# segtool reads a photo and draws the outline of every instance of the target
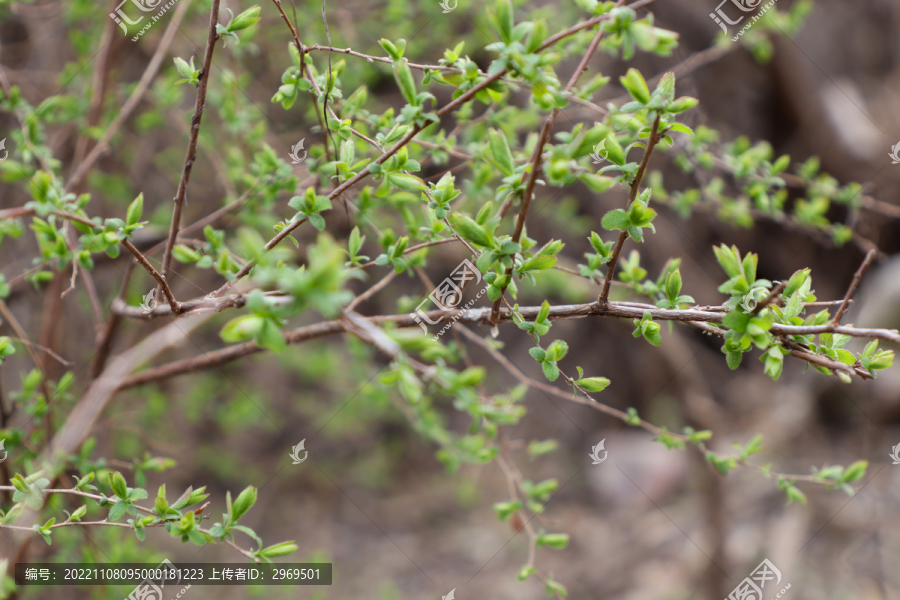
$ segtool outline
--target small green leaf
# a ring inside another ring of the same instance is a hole
[[[512,155],[505,134],[501,131],[496,130],[492,128],[489,132],[490,149],[494,159],[496,160],[504,175],[509,176],[513,174],[514,170],[514,165]]]
[[[254,486],[249,486],[245,488],[234,502],[232,508],[232,513],[231,522],[234,523],[255,504],[257,497],[257,490]]]
[[[115,495],[122,499],[127,498],[127,486],[125,478],[120,472],[114,471],[109,471],[107,478],[108,484]]]
[[[534,543],[538,546],[545,546],[557,549],[563,549],[568,545],[570,537],[569,534],[557,533],[548,533],[537,536]]]
[[[650,101],[651,97],[649,89],[645,80],[641,73],[636,68],[630,68],[624,77],[620,77],[620,81],[634,99],[642,104],[646,104]]]
[[[129,206],[126,217],[126,225],[130,227],[135,225],[139,222],[142,215],[143,207],[143,195],[141,192]]]
[[[259,16],[260,10],[260,6],[254,6],[241,13],[236,17],[234,17],[227,27],[227,32],[233,32],[245,29],[251,26],[261,20]]]
[[[273,558],[292,554],[298,550],[297,544],[292,541],[286,541],[270,546],[259,551],[256,555],[267,558]]]
[[[577,380],[578,386],[589,392],[600,392],[610,385],[611,381],[604,377],[591,377]]]

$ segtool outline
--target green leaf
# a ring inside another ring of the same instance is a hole
[[[506,44],[510,44],[512,40],[512,34],[514,27],[513,7],[510,0],[497,0],[495,6],[495,10],[492,21],[502,41]]]
[[[536,361],[540,363],[544,362],[546,355],[546,351],[541,348],[537,347],[533,347],[529,349],[529,352]]]
[[[272,319],[266,319],[256,339],[259,346],[277,353],[282,351],[287,348],[287,344],[279,328]]]
[[[634,68],[630,68],[624,77],[620,77],[620,82],[626,89],[634,99],[642,104],[646,104],[650,101],[651,97],[650,91],[644,78],[638,70]]]
[[[139,222],[142,215],[143,205],[143,195],[141,192],[129,206],[126,217],[126,225],[130,227],[135,225]]]
[[[117,521],[123,517],[126,513],[128,505],[123,501],[119,501],[111,506],[109,511],[108,520],[111,521]]]
[[[233,343],[245,341],[256,338],[259,334],[265,324],[265,318],[255,315],[246,315],[230,320],[222,329],[220,333],[221,339],[228,343]]]
[[[194,68],[181,58],[180,57],[176,57],[173,59],[176,67],[176,70],[181,77],[187,79],[191,79],[194,74]]]
[[[415,176],[401,173],[392,173],[386,176],[391,184],[396,187],[408,191],[420,191],[425,189],[426,187],[422,180]]]
[[[559,370],[557,366],[552,362],[547,361],[541,363],[542,369],[544,374],[550,382],[557,380],[559,376]]]
[[[402,56],[402,52],[390,41],[383,38],[379,40],[379,43],[392,60],[393,61],[399,60]]]
[[[547,349],[545,360],[555,362],[564,358],[568,351],[568,344],[563,340],[555,340]]]
[[[666,107],[667,112],[675,114],[683,112],[692,108],[698,104],[699,100],[695,98],[684,96],[686,97],[681,97],[669,103]]]
[[[679,269],[675,269],[674,271],[668,273],[666,277],[665,284],[666,294],[669,300],[674,303],[680,293],[682,286],[682,280]]]
[[[503,502],[498,502],[493,505],[494,510],[501,521],[505,521],[513,514],[518,511],[522,510],[522,501],[505,501]]]
[[[533,458],[555,451],[559,445],[555,438],[541,441],[535,440],[529,442],[527,449],[529,456]]]
[[[491,240],[484,228],[479,225],[469,217],[464,215],[457,215],[455,226],[459,235],[469,241],[484,247],[489,247],[492,245]]]
[[[172,256],[181,263],[194,263],[199,261],[203,255],[199,252],[185,245],[176,245],[172,250]]]
[[[406,59],[401,59],[393,61],[393,70],[395,78],[403,96],[407,103],[414,106],[419,105],[416,98],[417,94],[416,85]]]
[[[107,480],[110,487],[114,494],[124,500],[127,496],[127,486],[125,478],[120,472],[114,471],[110,471],[107,476]]]
[[[584,378],[577,380],[578,386],[589,392],[600,392],[610,385],[611,381],[604,377],[591,377],[589,378]]]
[[[714,252],[718,261],[729,277],[736,277],[742,274],[740,259],[740,254],[738,250],[735,246],[728,248],[724,243],[721,246],[713,247]]]
[[[535,543],[538,546],[545,546],[557,549],[563,549],[568,545],[570,537],[569,534],[557,533],[547,533],[536,536]]]
[[[491,153],[504,175],[509,176],[513,174],[514,170],[513,158],[505,134],[493,128],[489,130],[489,137]]]
[[[861,479],[865,476],[868,465],[868,462],[864,460],[860,460],[853,463],[845,470],[841,480],[842,483],[848,483],[857,481]]]
[[[535,256],[525,261],[518,269],[520,272],[548,270],[557,264],[558,260],[555,256]]]
[[[602,227],[607,230],[617,230],[624,231],[630,224],[628,215],[623,209],[616,209],[605,214],[601,222]]]
[[[254,486],[249,486],[245,488],[234,502],[232,506],[231,523],[234,523],[250,509],[255,504],[257,497],[257,490]]]
[[[267,558],[272,558],[289,555],[299,550],[297,544],[292,541],[286,541],[270,546],[259,551],[256,555]]]
[[[245,29],[251,26],[262,19],[258,16],[260,11],[260,6],[253,6],[232,19],[232,20],[227,27],[227,31],[233,32]]]

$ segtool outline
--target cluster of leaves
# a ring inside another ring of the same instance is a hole
[[[687,174],[699,169],[728,173],[738,194],[729,196],[726,180],[718,176],[713,177],[701,188],[690,188],[669,194],[664,188],[661,176],[655,173],[651,181],[656,200],[670,206],[684,218],[688,218],[695,209],[700,208],[713,211],[722,221],[749,229],[757,218],[767,218],[823,234],[839,247],[852,239],[854,233],[847,225],[828,217],[834,205],[840,206],[849,211],[857,210],[861,204],[862,185],[854,182],[841,186],[834,177],[820,171],[820,161],[816,156],[794,166],[794,172],[789,174],[790,156],[784,155],[775,159],[771,145],[764,140],[753,144],[743,135],[730,143],[720,144],[717,130],[701,125],[685,147],[685,153],[674,156],[674,162]],[[805,197],[791,199],[787,182],[804,189]]]
[[[88,494],[88,498],[99,496],[97,500],[90,499],[68,515],[65,523],[80,522],[91,506],[108,509],[107,522],[119,522],[127,515],[132,516],[125,521],[131,525],[138,540],[144,541],[146,535],[145,528],[163,526],[171,536],[180,538],[183,543],[190,542],[202,547],[208,543],[234,542],[232,531],[241,531],[255,540],[260,548],[250,552],[253,558],[268,562],[273,558],[290,554],[298,549],[294,542],[284,542],[264,548],[261,540],[252,529],[238,524],[238,520],[256,503],[257,491],[253,486],[244,489],[232,505],[230,491],[226,495],[227,510],[222,523],[216,523],[207,531],[200,527],[202,509],[186,510],[208,498],[204,487],[197,489],[188,487],[182,495],[171,504],[167,500],[165,485],[160,486],[152,510],[141,508],[136,502],[148,498],[146,489],[128,487],[124,476],[117,471],[107,471],[106,481],[110,494],[105,496],[94,483],[96,473],[92,471],[78,479],[73,491]],[[15,489],[13,500],[16,504],[5,514],[0,514],[0,522],[7,523],[13,520],[25,506],[35,510],[42,508],[50,481],[40,471],[27,477],[15,473],[12,482]],[[42,525],[34,525],[34,529],[49,545],[56,518],[51,518]]]
[[[811,289],[812,281],[809,269],[798,270],[789,279],[779,297],[758,311],[757,303],[766,299],[772,282],[756,277],[758,257],[750,252],[742,259],[739,250],[733,246],[729,248],[724,244],[714,249],[718,261],[730,279],[719,287],[719,291],[732,296],[724,305],[732,309],[723,319],[723,324],[728,330],[722,350],[725,354],[730,368],[735,370],[740,365],[743,353],[755,346],[763,352],[760,360],[764,362],[766,373],[777,381],[782,371],[784,356],[790,353],[781,339],[769,332],[773,324],[814,326],[829,323],[830,315],[826,309],[802,319],[807,303],[816,301],[816,297]],[[855,357],[841,347],[849,341],[849,337],[831,334],[821,334],[821,341],[817,346],[814,335],[792,335],[787,338],[816,352],[852,366],[862,365],[874,379],[877,371],[891,367],[894,355],[893,351],[878,349],[878,341],[870,342],[862,353]],[[833,373],[848,383],[851,376],[839,370]],[[832,370],[814,364],[813,368],[830,375]]]

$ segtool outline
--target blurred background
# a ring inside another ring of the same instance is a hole
[[[724,452],[762,432],[764,451],[752,460],[777,472],[807,474],[810,467],[869,460],[869,469],[855,496],[800,483],[809,503],[786,505],[784,493],[751,468],[722,477],[693,449],[668,451],[649,435],[589,409],[530,388],[523,401],[528,416],[505,433],[508,450],[525,480],[557,479],[560,489],[534,523],[540,528],[572,534],[566,550],[539,549],[537,562],[578,599],[665,600],[724,597],[766,557],[779,568],[790,599],[900,599],[900,470],[888,456],[900,439],[900,372],[890,368],[873,381],[844,384],[789,359],[777,383],[765,375],[754,351],[735,372],[726,367],[720,341],[687,326],[665,327],[659,349],[631,336],[633,323],[600,318],[557,321],[553,333],[571,346],[562,368],[574,371],[574,364],[614,380],[601,400],[621,410],[633,405],[650,422],[679,431],[685,426],[715,431],[709,446]],[[377,382],[384,359],[351,335],[292,345],[283,354],[260,353],[223,366],[120,392],[94,428],[86,461],[118,467],[148,455],[175,460],[172,469],[144,473],[150,491],[163,482],[176,494],[189,485],[207,485],[214,516],[224,511],[224,495],[254,484],[261,492],[247,523],[269,543],[295,538],[301,551],[290,559],[333,562],[335,584],[326,588],[191,588],[188,598],[436,599],[455,589],[455,598],[544,598],[543,585],[515,580],[528,551],[519,523],[498,521],[491,505],[508,498],[507,479],[495,463],[448,472],[392,403],[395,392]],[[632,65],[649,77],[677,67],[677,93],[701,99],[685,122],[719,129],[721,142],[767,140],[796,165],[815,155],[841,185],[859,181],[866,196],[899,207],[900,169],[887,155],[900,140],[897,108],[900,97],[900,4],[894,0],[819,0],[792,39],[771,33],[765,52],[726,40],[716,45],[719,28],[710,17],[717,0],[660,0],[649,6],[659,26],[679,33],[680,45],[669,58],[640,53],[629,63],[599,51],[584,78],[600,72],[613,79],[593,100],[600,106],[623,95],[616,79]],[[65,98],[49,141],[68,174],[80,130],[70,119],[87,105],[97,41],[112,29],[109,96],[96,123],[107,123],[148,64],[171,12],[136,43],[109,23],[105,2],[0,2],[0,64],[6,77],[33,105],[56,93]],[[224,174],[246,156],[248,145],[266,142],[285,160],[291,145],[322,136],[307,100],[286,111],[270,100],[288,63],[289,33],[272,4],[263,2],[262,21],[238,46],[218,53],[184,222],[209,214],[236,194]],[[685,290],[702,306],[726,300],[716,289],[725,279],[711,248],[725,242],[759,254],[759,275],[774,281],[809,266],[819,300],[841,299],[865,253],[859,244],[837,247],[829,240],[765,218],[744,229],[697,210],[688,221],[663,206],[654,234],[639,248],[643,267],[655,278],[670,257],[680,257]],[[93,214],[115,214],[141,191],[152,224],[139,234],[145,247],[165,238],[194,100],[191,88],[171,86],[177,77],[169,59],[143,103],[86,181]],[[437,1],[325,2],[332,45],[381,56],[378,38],[406,38],[409,60],[434,63],[460,40],[482,69],[490,63],[492,38],[482,4],[461,0],[455,11],[443,15]],[[61,529],[52,548],[33,540],[28,560],[113,561],[237,561],[229,547],[183,545],[158,531],[141,544],[127,531]],[[844,322],[861,326],[900,327],[900,218],[834,206],[827,217],[851,225],[883,253],[866,277]],[[564,266],[575,269],[604,213],[625,204],[625,194],[540,188],[527,223],[530,237],[566,241]],[[26,328],[75,364],[76,379],[86,381],[84,340],[93,335],[88,298],[80,288],[53,308],[32,284],[14,286],[6,303]],[[389,66],[349,57],[342,78],[346,90],[366,84],[371,102],[383,108],[403,105]],[[556,271],[537,289],[523,288],[519,304],[591,302],[600,287]],[[193,0],[168,54],[201,60],[209,1]],[[554,32],[585,18],[574,2],[517,2],[517,14],[543,15]],[[359,310],[364,314],[395,314],[399,297],[423,294],[422,282],[403,276]],[[30,268],[36,245],[27,234],[0,247],[0,268],[8,281]],[[157,358],[162,363],[219,348],[222,315],[195,332],[188,343]],[[531,378],[543,379],[521,332],[508,325],[499,329],[506,356]],[[217,274],[180,265],[173,289],[183,299],[207,293],[222,285]],[[487,388],[499,392],[519,382],[481,349],[458,336],[472,363],[488,367]],[[124,261],[98,258],[94,276],[104,309],[119,290]],[[124,598],[129,589],[26,588],[22,598]],[[303,43],[328,44],[319,3],[296,3]],[[674,152],[661,152],[650,161],[670,192],[698,185],[673,162]],[[429,277],[437,282],[467,255],[448,244],[429,261]],[[132,320],[120,332],[113,353],[126,349],[160,325]],[[3,389],[14,389],[32,366],[20,352],[0,372]],[[242,218],[265,222],[266,208],[284,206],[287,194],[248,207]],[[524,449],[530,440],[557,439],[558,450],[531,461]],[[597,117],[577,105],[562,112],[557,131]],[[0,210],[24,203],[21,188],[0,184]],[[441,409],[449,429],[463,432],[469,421],[447,402]],[[352,227],[338,206],[328,230],[344,240]],[[136,306],[151,280],[136,272],[127,300]],[[294,466],[288,452],[303,439],[310,459]],[[609,454],[604,464],[592,465],[589,452],[602,439]],[[557,67],[564,81],[577,65],[577,57]],[[450,88],[432,87],[440,105],[450,100]],[[543,119],[536,113],[521,129],[536,132]],[[251,3],[225,0],[221,6],[239,12]],[[441,173],[445,167],[426,164],[423,178]],[[16,125],[0,114],[0,133]],[[303,164],[293,167],[296,178],[309,178]],[[316,66],[325,69],[327,54],[315,54]],[[322,320],[311,311],[297,325]],[[64,274],[44,286],[67,286]],[[374,280],[350,284],[359,294]],[[793,0],[779,0],[775,8],[786,12]],[[300,229],[301,247],[315,236]],[[67,369],[50,361],[57,378]]]

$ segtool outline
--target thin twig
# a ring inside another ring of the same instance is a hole
[[[864,260],[853,276],[851,283],[837,312],[831,322],[836,325],[839,324],[841,319],[848,308],[852,298],[856,291],[860,283],[862,278],[871,265],[875,258],[877,253],[875,250],[870,250],[867,254]]]
[[[533,198],[535,185],[542,168],[542,157],[544,148],[548,140],[552,129],[560,112],[560,108],[554,108],[543,124],[538,141],[530,158],[531,165],[528,180],[522,196],[522,205],[519,212],[512,238],[515,243],[520,242],[530,204]],[[565,92],[569,91],[577,82],[596,50],[605,32],[601,27],[599,29],[564,89]],[[504,286],[499,297],[492,304],[492,325],[497,323],[502,299],[508,286]],[[510,276],[512,272],[512,266],[506,268],[506,275]],[[617,6],[623,5],[625,0],[619,0]]]
[[[770,304],[775,301],[785,288],[787,283],[781,281],[776,287],[772,289],[765,299],[756,306],[754,308],[749,314],[753,316],[758,314]]]
[[[186,201],[187,188],[195,159],[200,127],[205,106],[207,87],[211,72],[211,65],[215,45],[219,37],[216,30],[220,0],[213,0],[210,16],[207,40],[203,65],[200,74],[194,112],[191,122],[191,129],[183,166],[181,178],[174,201],[174,208],[170,227],[169,236],[162,263],[162,277],[167,280],[172,258],[172,253],[178,236],[183,208]]]
[[[158,283],[160,288],[165,296],[173,313],[179,314],[180,310],[180,305],[174,296],[165,279],[149,262],[143,254],[126,238],[122,243],[135,257],[137,260]]]
[[[651,134],[640,165],[631,188],[629,199],[625,209],[627,211],[636,198],[653,149],[658,141],[660,117],[658,114],[652,126]],[[623,231],[618,236],[607,271],[603,287],[600,295],[597,301],[597,306],[601,307],[607,303],[608,296],[610,288],[610,284],[614,277],[617,264],[622,248],[628,236],[627,232]]]

